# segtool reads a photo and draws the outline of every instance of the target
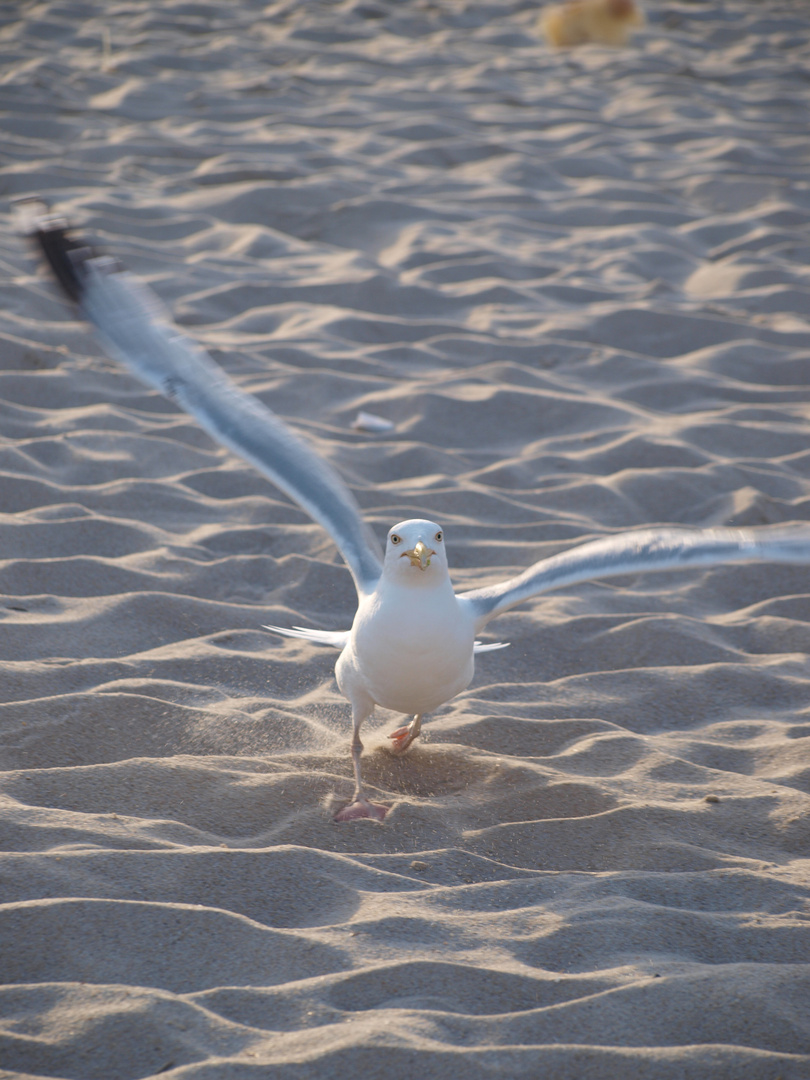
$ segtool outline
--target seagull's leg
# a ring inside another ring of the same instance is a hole
[[[361,758],[363,750],[363,744],[360,738],[360,727],[363,721],[373,711],[373,701],[370,707],[360,708],[353,700],[352,704],[353,720],[352,760],[355,778],[355,787],[352,802],[334,815],[334,822],[342,822],[364,818],[382,821],[387,813],[389,808],[383,805],[370,802],[363,789],[361,775]]]
[[[393,754],[401,754],[405,752],[419,735],[421,730],[422,714],[416,714],[410,724],[399,728],[387,737],[393,741],[390,749]]]

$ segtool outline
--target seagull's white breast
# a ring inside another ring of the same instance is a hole
[[[351,667],[375,702],[385,708],[411,714],[431,712],[465,688],[471,681],[474,669],[473,654],[474,628],[472,619],[458,603],[449,581],[446,577],[434,588],[411,587],[389,581],[362,602],[355,619],[342,668]]]

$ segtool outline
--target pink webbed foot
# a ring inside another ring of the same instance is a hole
[[[410,727],[406,725],[399,728],[387,736],[392,742],[390,749],[392,753],[397,754],[403,753],[411,744],[413,740],[410,730]]]
[[[352,803],[340,810],[334,815],[333,820],[337,823],[355,820],[368,819],[382,821],[390,808],[381,804],[375,804],[365,799],[355,799]]]
[[[387,736],[392,742],[390,749],[391,753],[398,755],[404,753],[411,745],[420,734],[421,724],[413,723],[399,728]]]

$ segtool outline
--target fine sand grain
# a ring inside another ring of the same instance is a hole
[[[810,7],[805,0],[661,0],[646,5],[647,25],[626,49],[551,50],[537,34],[538,7],[523,0],[229,0],[29,0],[2,5],[0,113],[4,311],[0,314],[2,699],[0,710],[0,1073],[3,1078],[242,1080],[492,1080],[806,1080],[810,1075],[810,580],[805,567],[757,565],[619,579],[554,592],[500,619],[489,634],[512,647],[480,658],[472,686],[428,721],[424,743],[400,761],[383,749],[394,715],[369,724],[365,770],[373,796],[393,806],[385,823],[331,824],[329,807],[351,795],[348,709],[333,683],[334,651],[267,635],[261,623],[344,629],[353,615],[354,588],[328,537],[264,480],[110,360],[58,295],[11,224],[11,198],[37,192],[143,277],[241,386],[259,395],[344,473],[379,535],[398,519],[426,515],[444,524],[456,584],[482,585],[577,542],[644,525],[764,524],[810,519]],[[393,423],[387,432],[352,427],[360,411]]]

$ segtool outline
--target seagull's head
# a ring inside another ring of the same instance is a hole
[[[422,519],[410,519],[394,526],[388,533],[385,554],[385,574],[389,576],[420,583],[447,577],[447,562],[444,547],[444,530],[434,522]]]

